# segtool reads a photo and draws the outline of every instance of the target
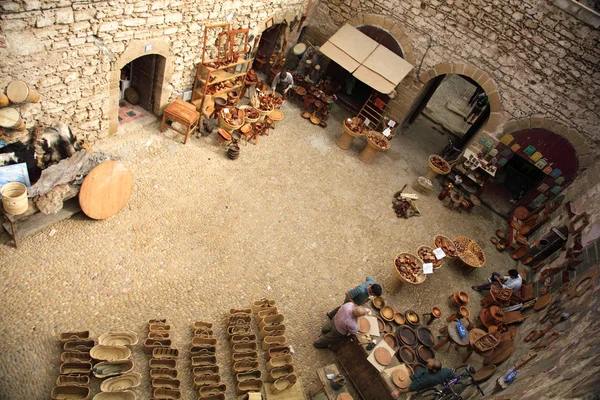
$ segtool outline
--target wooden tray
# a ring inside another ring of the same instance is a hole
[[[125,207],[131,195],[133,187],[133,176],[131,170],[121,162],[113,161],[109,161],[100,164],[89,173],[84,180],[79,193],[79,201],[82,211],[89,217],[93,219],[102,220],[110,217],[116,214]]]

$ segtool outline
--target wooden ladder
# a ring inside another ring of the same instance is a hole
[[[377,129],[382,120],[384,115],[384,111],[386,107],[386,103],[377,97],[377,94],[372,93],[357,115],[357,117],[363,120],[367,119],[370,121],[369,126],[372,129]]]

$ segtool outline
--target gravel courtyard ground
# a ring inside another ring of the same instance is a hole
[[[47,399],[60,370],[59,331],[90,329],[93,339],[108,331],[134,330],[142,340],[146,336],[148,318],[166,318],[175,330],[174,345],[181,350],[179,369],[185,399],[194,399],[190,376],[189,351],[194,320],[214,321],[220,338],[218,357],[231,399],[235,397],[229,362],[229,350],[224,337],[225,314],[230,308],[246,306],[253,300],[265,297],[276,299],[280,310],[287,318],[287,340],[295,348],[295,360],[307,395],[319,389],[315,369],[335,361],[331,352],[312,348],[328,311],[341,303],[344,292],[370,276],[381,282],[392,272],[394,257],[401,251],[415,252],[420,245],[431,244],[434,234],[477,238],[489,257],[486,267],[472,271],[447,263],[419,286],[403,287],[397,295],[383,295],[399,311],[411,309],[423,314],[437,304],[449,316],[448,297],[454,291],[467,289],[474,283],[483,281],[492,270],[504,271],[514,265],[508,256],[497,252],[488,240],[505,222],[485,208],[476,208],[470,215],[443,208],[437,198],[439,185],[431,196],[420,196],[417,204],[423,216],[398,220],[391,207],[392,195],[406,183],[410,185],[427,171],[427,154],[410,135],[395,137],[390,150],[379,155],[373,165],[365,165],[357,158],[365,143],[358,140],[350,150],[343,151],[334,144],[341,131],[342,112],[334,114],[325,130],[301,118],[296,104],[284,105],[285,118],[269,136],[261,137],[258,145],[242,146],[240,159],[233,161],[217,150],[215,137],[193,138],[184,146],[181,136],[169,131],[160,134],[158,121],[146,126],[137,122],[93,146],[119,156],[132,169],[135,178],[133,195],[124,211],[105,221],[92,221],[80,214],[53,227],[25,240],[18,251],[8,244],[8,235],[0,236],[1,321],[0,336],[0,399]],[[143,384],[135,390],[139,399],[151,398],[148,359],[138,344],[133,351],[136,372],[143,374]],[[437,356],[449,365],[458,365],[456,354],[444,351]],[[472,312],[479,312],[478,295],[473,294]],[[481,356],[470,359],[475,366],[481,365]],[[443,324],[436,322],[432,327],[437,330]],[[100,384],[93,378],[95,392]]]

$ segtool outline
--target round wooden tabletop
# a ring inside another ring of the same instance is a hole
[[[133,176],[131,170],[121,162],[113,161],[109,161],[100,164],[91,171],[85,178],[80,190],[79,197],[79,201],[83,212],[90,218],[100,220],[108,218],[116,214],[125,206],[129,199],[133,188]]]

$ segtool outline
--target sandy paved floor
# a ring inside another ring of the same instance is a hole
[[[269,137],[261,137],[259,145],[242,147],[240,160],[231,161],[217,151],[213,137],[193,139],[184,146],[180,137],[170,132],[160,133],[156,123],[144,128],[134,125],[132,130],[94,145],[121,156],[134,172],[135,184],[131,200],[121,213],[106,221],[92,221],[80,216],[56,225],[56,235],[49,237],[49,229],[27,239],[18,251],[8,245],[0,245],[0,279],[2,287],[0,315],[0,399],[47,399],[58,374],[60,350],[56,334],[66,330],[90,329],[94,338],[107,331],[129,329],[145,337],[148,318],[166,317],[176,330],[174,344],[183,351],[180,369],[186,399],[193,399],[188,361],[192,322],[201,319],[215,322],[223,339],[224,315],[229,308],[247,305],[251,300],[267,296],[276,299],[287,318],[288,340],[296,350],[295,359],[308,394],[317,388],[315,368],[335,361],[331,353],[311,347],[325,319],[325,312],[340,304],[344,292],[370,275],[381,282],[391,271],[394,256],[401,251],[415,251],[420,244],[430,244],[435,233],[478,237],[489,258],[487,266],[471,273],[447,264],[422,285],[403,288],[398,295],[385,297],[398,310],[414,309],[423,314],[436,304],[448,315],[447,296],[485,278],[492,269],[506,270],[510,258],[495,251],[489,241],[501,220],[483,207],[468,215],[445,210],[434,195],[418,200],[423,216],[409,220],[397,219],[390,206],[393,193],[426,172],[426,153],[415,147],[415,142],[401,136],[394,140],[391,148],[368,167],[356,157],[364,145],[361,141],[345,152],[334,144],[342,129],[339,121],[331,120],[329,129],[317,128],[301,118],[295,105],[285,104],[286,118]],[[144,376],[144,384],[136,389],[139,399],[150,398],[147,358],[138,345],[134,350],[135,370]],[[227,345],[222,339],[218,355],[233,399]],[[457,362],[444,352],[439,357],[452,363]]]

